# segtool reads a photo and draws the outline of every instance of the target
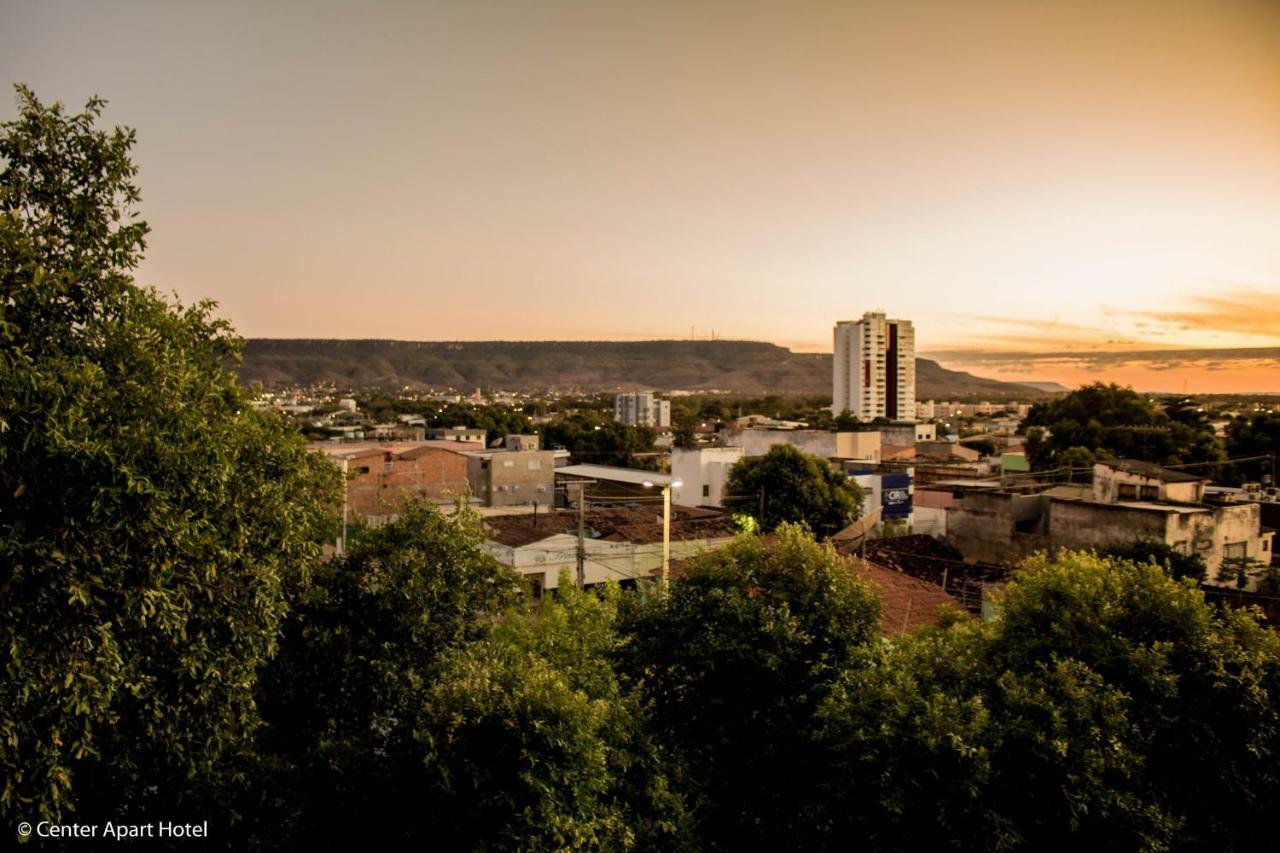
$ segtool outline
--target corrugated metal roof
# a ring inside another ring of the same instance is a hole
[[[657,486],[664,486],[672,484],[675,478],[673,476],[650,471],[592,464],[578,464],[556,468],[556,475],[563,474],[577,477],[641,485],[647,481]]]

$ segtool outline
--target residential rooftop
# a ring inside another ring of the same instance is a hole
[[[529,514],[492,516],[483,520],[491,540],[510,547],[522,547],[558,534],[576,534],[578,527],[578,513],[570,509]],[[584,520],[585,526],[592,532],[592,539],[619,542],[649,543],[662,541],[662,513],[660,508],[604,508],[586,510]],[[672,506],[670,536],[673,541],[724,538],[734,536],[738,530],[732,519],[718,511]]]
[[[1210,478],[1172,469],[1153,463],[1139,460],[1127,459],[1111,460],[1098,463],[1115,470],[1133,474],[1168,483],[1208,482]]]
[[[556,468],[556,475],[566,475],[639,485],[643,485],[647,482],[657,486],[671,485],[676,480],[673,476],[651,471],[593,464],[577,464]]]
[[[307,445],[309,450],[324,453],[334,459],[349,459],[376,453],[389,453],[410,458],[416,452],[432,448],[458,452],[483,449],[483,444],[448,440],[423,440],[419,441],[352,442],[329,441],[325,442],[312,442]]]

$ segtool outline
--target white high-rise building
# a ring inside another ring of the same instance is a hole
[[[629,394],[620,394],[615,396],[615,415],[618,421],[627,425],[640,425],[658,428],[670,427],[670,401],[656,399],[652,392],[636,392]]]
[[[869,421],[877,417],[885,417],[892,421],[914,421],[916,417],[914,329],[910,320],[887,319],[885,313],[867,312],[859,321],[838,321],[834,329],[833,383],[833,414],[850,412],[861,421]]]

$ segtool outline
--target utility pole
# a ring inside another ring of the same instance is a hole
[[[577,585],[579,589],[585,589],[585,501],[584,496],[585,484],[580,483],[578,489],[578,513],[577,560]]]
[[[577,569],[576,580],[579,589],[585,589],[585,486],[598,481],[592,480],[579,480],[572,483],[578,487],[578,528],[576,557]]]
[[[671,487],[670,483],[662,488],[663,508],[663,527],[661,575],[660,580],[662,594],[666,595],[669,583],[670,541]]]

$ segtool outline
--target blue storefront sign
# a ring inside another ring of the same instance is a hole
[[[912,508],[910,489],[911,483],[911,477],[907,474],[887,474],[882,477],[881,490],[882,518],[887,519],[905,519],[910,517]]]

